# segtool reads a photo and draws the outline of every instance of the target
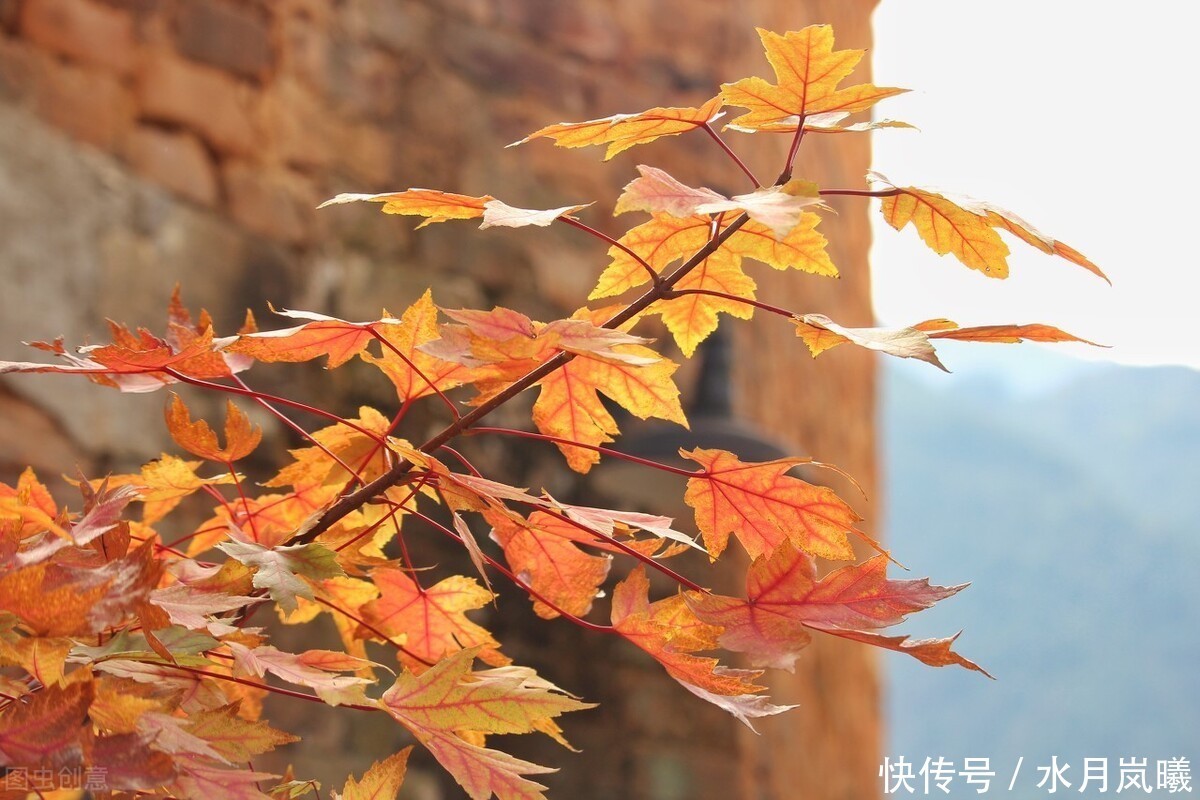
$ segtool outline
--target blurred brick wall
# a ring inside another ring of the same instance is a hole
[[[427,0],[0,0],[0,358],[25,358],[19,339],[102,339],[104,316],[159,328],[172,285],[181,282],[187,302],[208,307],[227,331],[247,305],[264,312],[266,302],[361,319],[404,306],[427,284],[445,306],[506,304],[545,319],[580,305],[604,261],[604,246],[568,229],[475,232],[450,224],[414,233],[412,223],[360,206],[313,210],[334,193],[424,186],[497,196],[517,206],[546,207],[613,198],[639,162],[661,166],[687,182],[740,191],[744,180],[703,136],[685,136],[635,149],[604,166],[597,151],[563,151],[541,141],[507,151],[502,146],[549,122],[703,102],[721,81],[768,72],[752,27],[786,30],[817,22],[833,23],[841,46],[869,47],[872,0]],[[584,755],[550,754],[564,772],[547,778],[561,798],[862,798],[874,796],[881,735],[874,663],[864,649],[820,642],[801,659],[796,675],[773,680],[775,699],[803,707],[762,724],[760,738],[686,694],[637,654],[556,623],[513,634],[510,653],[603,707],[566,727]],[[739,381],[743,411],[798,451],[841,465],[873,489],[873,365],[867,355],[842,351],[812,363],[783,322],[761,318],[740,330]],[[33,463],[46,473],[128,466],[163,448],[159,397],[130,397],[45,377],[0,383],[0,467],[8,478],[18,464]],[[866,259],[869,236],[864,205],[844,203],[822,223],[843,279],[754,273],[771,302],[860,325],[870,321]],[[296,757],[332,775],[342,768],[361,769],[401,740],[397,734],[337,713],[288,720],[313,731],[312,746]],[[811,137],[804,146],[800,173],[829,184],[854,185],[868,166],[869,144],[863,137]],[[386,392],[360,386],[352,369],[317,375],[300,370],[283,389],[323,394],[343,410],[358,401],[387,402]],[[780,142],[740,137],[735,143],[763,176],[778,172]],[[412,788],[427,797],[458,796],[419,768]],[[587,221],[616,236],[633,222],[589,210]],[[530,479],[535,486],[559,480],[543,467]]]

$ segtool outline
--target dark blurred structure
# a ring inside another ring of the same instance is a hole
[[[572,230],[472,232],[449,224],[414,233],[412,224],[365,207],[313,208],[334,193],[425,186],[500,197],[518,206],[543,207],[614,198],[638,162],[653,164],[692,184],[735,189],[743,179],[709,140],[695,134],[637,148],[603,165],[598,150],[565,151],[542,141],[508,151],[502,146],[546,124],[666,105],[700,104],[724,81],[768,72],[753,27],[785,30],[832,22],[842,47],[869,47],[872,0],[578,0],[0,0],[0,358],[26,358],[20,339],[103,340],[104,316],[159,329],[173,284],[180,282],[189,305],[209,307],[224,333],[237,326],[245,306],[306,308],[352,319],[375,318],[383,304],[400,310],[430,284],[443,307],[508,305],[545,320],[580,306],[605,260],[602,246]],[[761,738],[684,692],[640,654],[559,623],[523,625],[523,601],[509,595],[503,604],[506,652],[602,707],[565,724],[582,756],[554,753],[553,797],[856,799],[877,796],[881,719],[874,663],[865,648],[820,641],[797,664],[797,673],[770,678],[774,699],[802,707],[760,725]],[[868,355],[847,349],[812,363],[785,322],[765,318],[736,326],[739,413],[790,452],[794,445],[857,476],[871,493],[874,484],[873,365]],[[26,462],[45,474],[130,467],[164,449],[160,395],[134,397],[62,380],[32,378],[0,384],[0,473],[8,480]],[[840,281],[756,269],[762,297],[799,311],[821,311],[851,326],[870,322],[865,204],[842,203],[822,224]],[[325,780],[365,766],[404,741],[392,726],[337,711],[314,718],[308,709],[280,709],[279,722],[308,738],[290,757]],[[388,407],[389,394],[348,367],[327,374],[295,370],[252,377],[345,411],[362,401]],[[870,161],[866,138],[808,136],[797,173],[828,185],[857,186]],[[522,465],[531,485],[570,491],[553,450],[535,455],[482,449],[483,464]],[[778,139],[761,135],[736,140],[754,169],[773,176],[782,156]],[[427,759],[414,757],[412,797],[453,797]],[[588,220],[615,236],[633,223],[590,211]],[[528,421],[524,409],[511,409],[505,423]]]

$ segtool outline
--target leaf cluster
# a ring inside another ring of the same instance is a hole
[[[164,335],[112,325],[112,343],[69,351],[60,342],[36,344],[58,363],[2,362],[0,371],[77,374],[125,392],[146,392],[181,383],[230,397],[222,426],[195,418],[180,395],[167,402],[165,422],[182,455],[165,453],[135,473],[79,482],[81,504],[62,507],[30,470],[0,493],[0,762],[29,767],[102,769],[106,791],[199,798],[297,797],[315,789],[314,783],[257,772],[250,760],[295,738],[260,719],[266,693],[390,715],[475,798],[541,798],[544,788],[531,777],[551,770],[493,748],[493,735],[541,733],[569,747],[557,719],[589,705],[511,660],[475,614],[496,599],[491,580],[508,580],[527,594],[536,613],[624,639],[656,660],[684,689],[746,722],[788,710],[763,695],[762,669],[790,669],[816,632],[904,653],[930,665],[984,670],[952,649],[954,637],[916,641],[880,632],[962,589],[887,577],[890,556],[862,531],[857,511],[830,489],[795,476],[805,457],[750,463],[723,449],[681,452],[688,468],[646,461],[606,447],[621,433],[606,400],[634,415],[687,425],[671,362],[634,331],[641,320],[658,315],[686,357],[719,326],[721,314],[748,320],[757,310],[785,317],[814,356],[845,343],[940,365],[933,340],[1066,341],[1076,338],[1043,324],[965,327],[937,319],[894,330],[843,327],[820,313],[781,309],[757,297],[751,265],[836,277],[819,224],[830,195],[881,197],[883,215],[897,230],[911,224],[930,247],[994,278],[1007,275],[1005,234],[1100,274],[1085,257],[1000,208],[917,187],[838,189],[791,177],[804,137],[906,125],[848,121],[901,89],[843,85],[863,52],[834,49],[830,28],[815,26],[783,35],[759,31],[776,78],[737,80],[698,108],[665,108],[543,128],[521,141],[547,137],[562,147],[604,146],[607,157],[665,136],[702,131],[748,176],[752,190],[732,197],[684,184],[657,167],[643,166],[617,199],[614,212],[650,215],[615,240],[578,218],[591,203],[539,210],[434,189],[340,195],[328,203],[375,202],[387,213],[420,217],[423,225],[478,220],[480,228],[568,225],[604,241],[609,259],[590,298],[616,304],[582,307],[564,319],[541,322],[512,309],[440,309],[428,291],[395,315],[357,322],[302,311],[282,311],[292,326],[260,332],[252,315],[235,335],[217,336],[207,313],[194,320],[175,294]],[[557,446],[569,468],[583,474],[605,459],[624,459],[686,477],[691,520],[574,505],[482,473],[450,443],[463,435],[520,437]],[[252,389],[241,376],[255,363],[319,360],[332,370],[356,359],[375,369],[396,391],[395,409],[362,408],[346,416]],[[751,559],[744,596],[717,595],[668,566],[669,558],[691,550],[719,559],[733,538]],[[745,109],[725,127],[736,133],[782,133],[790,143],[778,180],[764,186],[713,127],[727,106]],[[233,397],[273,415],[303,439],[274,476],[255,488],[238,466],[260,446],[263,434]],[[340,635],[342,650],[280,651],[253,617],[265,606],[294,626],[328,616]],[[476,574],[436,574],[411,558],[407,539],[432,529],[462,546]],[[392,796],[403,778],[407,749],[345,783],[344,798]],[[406,414],[418,400],[443,404],[452,421],[419,446],[404,438]],[[535,392],[530,430],[488,427],[485,417],[526,389]],[[206,519],[190,525],[178,509],[187,497],[207,505]],[[678,583],[676,592],[651,598],[650,570]],[[318,414],[328,424],[310,431],[290,419],[292,410]],[[392,648],[394,664],[368,658],[371,642]],[[856,564],[855,541],[879,554]],[[612,583],[606,616],[594,607]],[[743,667],[723,663],[721,651],[740,655]],[[188,531],[170,539],[170,522]]]

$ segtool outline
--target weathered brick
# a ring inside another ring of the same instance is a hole
[[[145,119],[180,125],[194,130],[218,152],[239,155],[250,154],[257,146],[257,132],[253,123],[252,108],[256,99],[253,88],[216,69],[184,60],[167,51],[155,50],[143,59],[138,72],[137,95],[141,114]]]
[[[287,14],[281,21],[282,36],[279,57],[280,73],[296,77],[311,88],[322,94],[328,93],[330,36],[328,28],[310,19],[308,14]]]
[[[178,48],[185,56],[246,78],[262,79],[273,64],[269,25],[262,15],[247,7],[223,3],[216,0],[185,0],[179,8],[176,24]]]
[[[19,23],[21,33],[32,42],[78,61],[127,74],[133,71],[136,63],[136,42],[132,17],[127,12],[89,0],[26,0],[21,9]]]
[[[358,0],[359,11],[366,22],[366,36],[386,49],[399,53],[411,52],[421,50],[429,40],[430,33],[436,21],[434,13],[428,8],[410,0]]]
[[[143,125],[131,132],[123,146],[123,153],[135,171],[147,179],[184,197],[204,205],[214,205],[219,197],[219,185],[212,159],[197,137],[187,132],[166,131],[156,127]]]
[[[134,106],[130,93],[112,73],[82,68],[73,64],[63,63],[44,51],[26,45],[7,41],[0,49],[0,86],[6,94],[29,107],[43,118],[78,139],[106,150],[114,150],[123,135],[133,124]]]
[[[263,146],[287,165],[303,168],[322,168],[330,164],[335,155],[335,133],[338,121],[318,101],[312,92],[297,80],[287,77],[277,81],[264,92],[259,108],[260,127],[263,132]]]
[[[316,234],[316,217],[314,209],[319,201],[316,189],[310,180],[294,172],[277,168],[259,167],[244,161],[231,161],[224,165],[222,173],[230,213],[236,223],[251,232],[287,244],[302,244],[311,240]]]

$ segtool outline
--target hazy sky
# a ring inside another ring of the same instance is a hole
[[[1112,288],[1079,268],[1015,242],[1008,281],[989,279],[925,248],[913,230],[893,231],[880,218],[873,200],[875,308],[882,323],[900,325],[943,315],[964,324],[1046,322],[1114,349],[1066,348],[1070,353],[1131,363],[1177,363],[1200,367],[1196,330],[1198,292],[1196,235],[1200,228],[1200,201],[1191,189],[1200,173],[1194,121],[1200,62],[1195,34],[1200,6],[1177,0],[1145,0],[1137,4],[1073,0],[883,0],[875,16],[874,82],[915,90],[881,103],[876,114],[916,124],[922,131],[886,130],[874,134],[874,166],[897,183],[941,187],[997,203],[1089,256],[1113,279]]]

